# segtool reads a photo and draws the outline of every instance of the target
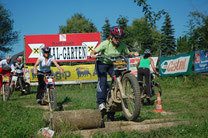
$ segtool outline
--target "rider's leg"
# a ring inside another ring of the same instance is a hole
[[[113,65],[109,65],[107,71],[111,78],[113,78],[114,74],[114,70]],[[108,94],[108,93],[110,90],[110,86],[107,82],[106,84],[106,89],[107,87],[106,95],[106,99]]]
[[[147,90],[147,94],[149,97],[150,99],[152,97],[151,86],[151,80],[150,69],[149,68],[145,68],[144,71],[145,78],[145,82]]]
[[[37,101],[41,100],[43,96],[45,84],[44,77],[43,75],[37,75],[38,81],[37,93],[36,97]]]
[[[98,66],[98,73],[97,71],[98,75],[98,79],[97,92],[97,102],[98,104],[105,103],[106,101],[105,96],[106,90],[107,76],[107,72],[106,74],[107,70],[107,66],[105,64],[101,63],[99,63]]]
[[[143,85],[143,69],[142,68],[138,68],[137,75],[137,79],[140,86],[141,88]]]
[[[23,77],[24,76],[20,77],[20,79],[23,90],[25,89],[25,82]]]
[[[22,88],[21,86],[22,91],[22,95],[26,94],[24,93],[25,91],[25,82],[23,76],[20,77],[20,81]]]

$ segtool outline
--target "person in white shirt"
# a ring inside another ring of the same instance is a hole
[[[24,64],[22,62],[22,58],[19,57],[15,60],[17,60],[17,62],[13,64],[14,68],[14,74],[12,75],[17,75],[20,79],[23,90],[22,88],[22,95],[26,94],[24,93],[25,91],[25,86],[24,75],[25,77]]]
[[[1,88],[3,83],[3,79],[2,75],[10,76],[9,77],[10,82],[11,80],[11,75],[10,77],[11,70],[13,73],[14,69],[12,65],[13,63],[11,61],[11,55],[7,55],[6,58],[6,59],[1,60],[0,63],[0,90]]]
[[[44,77],[43,73],[51,74],[52,73],[50,68],[51,66],[52,61],[61,72],[62,74],[64,71],[59,65],[56,61],[54,57],[55,56],[50,55],[50,48],[46,47],[44,47],[42,48],[43,56],[40,56],[37,60],[34,66],[34,74],[37,74],[38,79],[38,83],[37,94],[36,99],[38,104],[41,104],[41,100],[43,97],[44,90],[45,84]],[[39,66],[37,70],[37,68],[38,64]]]

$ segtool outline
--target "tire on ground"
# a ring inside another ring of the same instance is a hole
[[[122,84],[124,89],[124,94],[125,92],[125,88],[127,87],[123,85],[126,85],[126,81],[129,81],[131,85],[132,90],[133,88],[134,99],[133,101],[134,105],[134,109],[133,113],[130,113],[128,108],[126,104],[126,100],[124,99],[122,99],[122,108],[125,116],[127,120],[134,121],[137,119],[140,113],[141,107],[141,103],[140,88],[138,82],[136,78],[133,74],[129,73],[125,74],[122,80]]]

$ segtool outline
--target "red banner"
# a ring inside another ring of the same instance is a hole
[[[78,34],[61,34],[41,35],[26,35],[25,37],[26,63],[35,63],[38,57],[42,55],[42,53],[41,48],[45,46],[50,48],[51,49],[51,53],[50,54],[54,56],[58,63],[59,62],[72,62],[95,61],[94,59],[90,59],[89,56],[90,56],[90,52],[94,50],[94,48],[98,46],[99,45],[101,41],[101,37],[100,33],[80,33]]]

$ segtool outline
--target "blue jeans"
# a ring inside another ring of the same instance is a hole
[[[96,61],[96,65],[95,66],[97,73],[98,78],[97,91],[97,103],[99,104],[104,103],[106,102],[107,92],[107,87],[109,86],[107,82],[107,72],[112,78],[114,74],[114,69],[112,64],[106,64],[99,61]]]

